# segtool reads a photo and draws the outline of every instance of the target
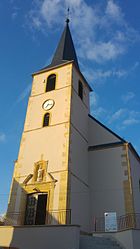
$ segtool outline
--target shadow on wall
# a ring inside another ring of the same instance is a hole
[[[12,247],[0,247],[0,249],[18,249],[20,248]]]
[[[69,244],[69,248],[73,248],[78,249],[79,245],[80,227],[76,225],[71,226],[61,225],[53,226],[49,225],[51,226],[20,226],[12,228],[13,227],[6,227],[7,231],[6,234],[11,233],[11,242],[9,243],[3,243],[3,245],[1,245],[1,248],[22,249],[49,249],[53,249],[57,248],[66,249]]]
[[[70,224],[71,222],[71,213],[69,209],[54,210],[47,209],[49,206],[49,197],[48,192],[43,191],[45,192],[39,190],[39,188],[35,188],[33,184],[28,184],[28,188],[30,185],[30,193],[25,192],[25,185],[21,184],[21,186],[14,178],[12,185],[11,195],[9,200],[7,212],[5,220],[5,225],[17,226],[30,225],[51,225]]]
[[[1,226],[0,231],[0,236],[2,241],[0,241],[0,248],[7,249],[5,248],[17,249],[24,248],[28,249],[35,248],[37,243],[38,245],[42,244],[41,239],[42,241],[46,238],[44,231],[47,224],[48,226],[47,231],[50,231],[52,225],[56,226],[56,230],[59,225],[66,224],[70,224],[70,210],[47,210],[48,193],[45,192],[35,191],[33,187],[32,192],[28,194],[25,190],[24,186],[20,185],[14,178],[12,185],[11,194],[9,201],[6,217],[4,222],[4,226]],[[30,242],[32,246],[30,248]],[[42,248],[39,246],[40,249]],[[39,230],[39,235],[38,233]],[[36,240],[36,244],[35,243]],[[40,244],[39,243],[40,240]]]
[[[6,224],[4,225],[12,225],[10,226],[19,225],[23,225],[24,223],[25,216],[26,204],[27,198],[27,194],[23,187],[14,179],[13,179],[11,191],[9,200],[8,205],[7,211],[4,223]]]

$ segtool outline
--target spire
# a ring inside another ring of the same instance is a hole
[[[51,63],[50,66],[54,66],[59,65],[63,63],[68,61],[72,61],[73,60],[78,68],[79,69],[78,61],[77,58],[73,42],[69,27],[69,16],[68,16],[66,20],[66,25],[61,37],[60,41],[54,55]],[[68,13],[69,15],[69,10],[68,9]]]

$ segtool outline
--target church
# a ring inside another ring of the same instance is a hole
[[[50,65],[49,65],[32,74],[33,80],[31,93],[29,98],[25,122],[20,145],[18,157],[15,163],[7,211],[4,226],[0,226],[0,248],[37,249],[35,248],[46,249],[60,248],[71,249],[89,249],[82,246],[82,242],[78,239],[82,236],[98,235],[99,240],[103,239],[105,234],[113,236],[121,245],[114,248],[138,249],[140,222],[140,158],[131,143],[126,141],[93,117],[90,113],[90,103],[89,96],[91,91],[93,90],[80,70],[76,53],[69,26],[69,19],[67,18],[65,27]],[[110,214],[114,214],[116,218],[116,228],[107,232],[105,224],[105,216]],[[30,242],[28,246],[30,232],[32,234],[34,242]],[[5,233],[7,233],[7,239],[3,238]],[[65,240],[70,243],[76,244],[65,244]],[[55,242],[57,246],[50,246]],[[64,241],[62,246],[60,241]],[[25,245],[23,245],[23,236]]]

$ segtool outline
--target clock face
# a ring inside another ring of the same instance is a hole
[[[49,110],[53,107],[55,103],[54,100],[50,99],[48,100],[46,100],[43,104],[43,106],[42,106],[44,110]]]

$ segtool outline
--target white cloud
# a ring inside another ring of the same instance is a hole
[[[60,0],[44,0],[40,10],[40,13],[45,20],[49,27],[50,26],[51,26],[56,23],[56,21],[60,22],[61,15],[63,12],[63,8],[64,6],[62,5]]]
[[[110,41],[105,42],[101,42],[91,43],[85,43],[83,48],[81,50],[86,52],[82,53],[84,52],[81,52],[81,54],[83,53],[83,57],[85,54],[86,56],[86,58],[90,60],[95,60],[95,61],[100,63],[105,61],[109,61],[110,60],[115,59],[120,55],[124,53],[124,48],[118,44],[110,40]]]
[[[99,106],[100,102],[100,100],[98,94],[96,92],[92,92],[90,95],[90,111],[93,116],[98,119],[98,118],[102,118],[107,116],[107,113],[105,109],[101,106]]]
[[[123,14],[120,7],[112,0],[109,0],[107,3],[106,11],[106,15],[120,22],[121,21],[123,20]]]
[[[0,132],[0,142],[5,142],[6,138],[6,135],[5,134]]]
[[[111,77],[118,78],[123,78],[127,76],[128,74],[128,72],[124,69],[111,69],[104,71],[106,70],[96,69],[98,70],[93,70],[90,68],[86,68],[86,70],[83,66],[83,73],[89,82],[94,82],[94,86],[95,86],[98,81],[96,83],[96,79],[97,80],[102,80],[102,82],[103,83],[104,83],[103,80],[105,80],[111,78]]]
[[[99,97],[95,92],[92,92],[90,95],[90,107],[93,108],[94,108],[98,105]]]
[[[12,1],[10,2],[12,6],[11,5],[12,12],[11,16],[13,20],[15,20],[19,13],[21,9],[16,5],[18,4],[14,1]]]
[[[135,94],[132,92],[127,92],[126,94],[122,96],[122,101],[123,99],[124,103],[126,103],[131,100],[135,97]]]
[[[106,109],[101,106],[97,107],[94,109],[93,107],[91,111],[92,115],[96,117],[97,118],[101,118],[105,117],[108,113],[107,113]]]
[[[21,102],[27,97],[30,92],[31,88],[31,84],[29,84],[23,91],[19,96],[17,100],[17,103]]]
[[[115,69],[111,70],[106,70],[108,71],[99,70],[95,71],[95,76],[94,74],[95,79],[106,78],[114,77],[119,78],[123,77],[127,75],[127,71],[126,71],[122,69],[118,70],[114,70]]]
[[[135,63],[131,69],[131,71],[135,71],[135,69],[137,69],[140,65],[140,63],[138,61],[136,62]]]
[[[123,107],[119,109],[114,112],[110,111],[112,110],[105,109],[104,107],[97,105],[100,104],[99,101],[98,94],[97,97],[97,101],[96,98],[96,93],[95,96],[93,94],[91,101],[92,99],[91,107],[91,111],[92,115],[96,117],[97,118],[106,120],[106,124],[115,126],[117,130],[121,130],[133,125],[140,124],[140,112],[138,111],[132,110],[126,109],[128,108],[123,108]]]
[[[103,84],[105,82],[102,80],[105,80],[109,78],[122,78],[126,77],[135,71],[140,65],[140,64],[137,60],[130,68],[125,69],[121,68],[117,69],[118,68],[113,68],[108,70],[98,69],[94,70],[81,64],[83,73],[89,82],[95,81],[98,80],[98,81],[94,83],[94,87],[97,82],[99,83],[100,78],[101,79]],[[125,96],[122,96],[123,101],[126,102],[124,101],[126,95],[126,99],[128,94],[128,98],[130,97],[131,99],[135,96],[134,93],[130,92],[128,92]],[[134,96],[132,96],[133,94]]]
[[[124,15],[121,8],[115,1],[111,0],[106,0],[106,4],[102,3],[97,5],[90,5],[84,0],[34,0],[33,3],[32,8],[28,14],[28,22],[31,27],[41,31],[45,29],[48,31],[51,30],[55,31],[59,27],[61,26],[66,16],[66,10],[69,5],[72,15],[71,26],[75,42],[77,46],[78,55],[83,58],[89,60],[93,60],[99,63],[103,63],[103,62],[116,59],[119,56],[125,53],[127,50],[128,45],[135,41],[139,38],[139,33],[134,29],[128,25],[124,18]]]
[[[122,124],[125,126],[133,125],[136,124],[140,123],[140,120],[133,118],[127,118],[129,119],[125,119]]]
[[[140,112],[136,111],[123,108],[121,108],[118,110],[109,117],[108,122],[109,124],[114,123],[116,123],[117,127],[119,127],[119,129],[124,129],[131,125],[134,125],[140,123]]]
[[[33,26],[39,29],[40,29],[42,25],[41,26],[41,22],[39,18],[37,17],[32,17],[32,22]]]
[[[118,120],[123,117],[127,110],[122,108],[121,108],[114,113],[112,115],[109,120],[109,123],[111,123],[117,120]]]

